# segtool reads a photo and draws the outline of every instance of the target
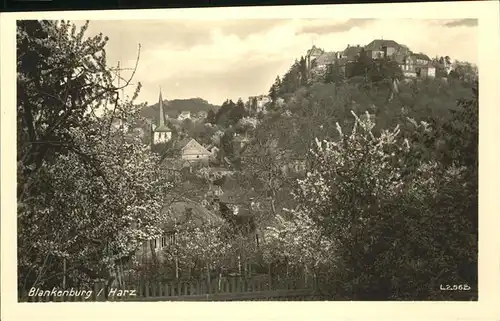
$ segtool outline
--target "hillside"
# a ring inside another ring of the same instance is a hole
[[[176,118],[183,111],[188,111],[194,114],[202,111],[207,112],[210,110],[216,111],[220,106],[213,105],[204,100],[200,98],[192,98],[188,99],[184,99],[164,100],[164,107],[165,111],[170,118]],[[157,102],[156,104],[148,106],[143,109],[141,113],[143,117],[150,119],[158,120],[159,110],[159,103]]]

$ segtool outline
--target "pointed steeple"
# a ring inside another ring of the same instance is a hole
[[[160,115],[159,125],[153,130],[156,132],[171,132],[170,128],[169,127],[166,123],[166,118],[163,106],[163,100],[161,91],[161,87],[160,89],[159,98],[159,117]]]
[[[163,108],[163,101],[162,96],[161,89],[160,87],[159,100],[159,105],[160,119],[159,126],[162,127],[165,125],[164,113]]]

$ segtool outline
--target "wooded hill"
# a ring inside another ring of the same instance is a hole
[[[208,113],[211,110],[216,112],[220,106],[215,105],[211,104],[207,101],[201,98],[191,98],[189,99],[184,99],[164,100],[164,110],[168,117],[172,118],[176,118],[180,113],[184,111],[188,111],[192,114],[198,113],[203,111]],[[159,102],[156,102],[155,104],[144,107],[141,111],[141,116],[153,120],[158,121],[159,113]]]

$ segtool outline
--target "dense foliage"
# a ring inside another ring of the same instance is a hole
[[[299,206],[292,211],[299,226],[307,226],[304,222],[313,220],[312,228],[305,229],[302,233],[285,225],[283,233],[294,233],[295,237],[288,246],[286,238],[277,234],[276,239],[286,244],[284,248],[293,249],[301,238],[311,240],[307,233],[319,229],[315,235],[322,236],[333,246],[322,245],[315,253],[316,257],[329,260],[327,279],[324,283],[327,292],[334,293],[336,298],[360,300],[421,299],[453,299],[461,296],[440,291],[440,284],[467,284],[472,287],[477,281],[477,174],[475,164],[467,164],[459,157],[448,163],[427,160],[419,156],[419,140],[409,141],[400,137],[400,130],[384,131],[378,135],[372,133],[373,123],[368,116],[365,120],[357,120],[352,133],[344,134],[339,126],[340,141],[318,141],[312,152],[313,158],[310,171],[305,179],[299,181],[295,193]],[[470,134],[468,143],[473,147],[478,133],[468,128]],[[421,123],[416,134],[428,133],[434,131]],[[293,257],[300,262],[305,254],[298,250]],[[474,124],[474,117],[465,119],[457,115],[457,119]],[[474,105],[469,102],[467,114],[474,114]],[[332,249],[326,254],[320,255],[325,248]],[[306,246],[310,251],[314,246]]]
[[[34,286],[89,285],[96,280],[111,280],[116,261],[133,253],[137,244],[160,233],[157,223],[163,220],[161,213],[162,199],[170,185],[160,175],[157,158],[141,140],[116,124],[116,118],[125,124],[134,123],[139,117],[141,107],[118,99],[119,88],[113,85],[114,70],[106,66],[105,46],[107,39],[101,36],[85,39],[86,24],[77,34],[75,26],[67,22],[39,21],[20,21],[17,28],[18,55],[18,238],[19,286],[21,290]]]

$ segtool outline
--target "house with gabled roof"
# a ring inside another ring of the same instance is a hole
[[[335,61],[339,59],[339,57],[338,53],[334,52],[325,52],[320,56],[315,59],[313,63],[315,67],[321,69],[325,69],[327,66],[335,63]]]
[[[186,119],[191,119],[191,112],[189,111],[182,111],[178,116],[178,120],[182,121]]]
[[[375,59],[387,57],[390,57],[399,51],[403,47],[395,41],[391,40],[375,39],[367,45],[364,48],[370,58]]]
[[[432,61],[431,60],[428,56],[422,53],[413,53],[412,55],[416,61],[416,63],[420,65],[425,65]]]
[[[350,62],[355,61],[364,48],[359,45],[355,46],[352,46],[348,45],[347,47],[342,53],[341,57],[338,57],[344,59],[348,62]]]
[[[180,154],[180,158],[183,160],[192,161],[196,161],[207,160],[214,155],[203,146],[194,139],[190,138],[185,138],[175,144],[175,148],[179,150]]]
[[[431,60],[428,56],[422,53],[413,53],[406,55],[400,65],[404,75],[411,78],[418,78],[435,77],[436,73],[436,69]]]

